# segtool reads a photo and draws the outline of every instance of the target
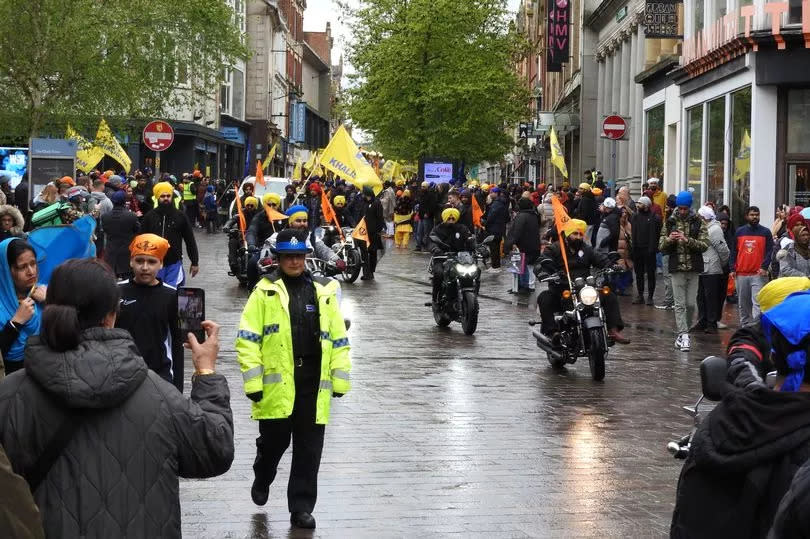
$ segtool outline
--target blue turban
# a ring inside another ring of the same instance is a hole
[[[288,217],[292,218],[292,216],[299,213],[303,213],[308,215],[308,208],[303,205],[296,205],[287,209],[285,213]]]
[[[794,392],[798,390],[804,380],[805,368],[807,360],[806,347],[799,345],[810,333],[810,291],[802,291],[791,294],[781,303],[763,313],[761,317],[761,328],[773,350],[773,333],[776,329],[794,349],[785,358],[789,371],[781,387],[781,391],[788,392]]]
[[[114,205],[124,205],[126,198],[126,194],[122,189],[111,194],[109,198]]]
[[[692,194],[688,191],[681,191],[676,197],[676,206],[682,206],[691,207],[693,200]]]

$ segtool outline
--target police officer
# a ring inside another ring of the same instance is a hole
[[[350,390],[349,374],[351,365],[345,324],[338,305],[338,281],[314,277],[305,270],[308,231],[304,229],[286,229],[279,233],[273,251],[279,261],[278,269],[257,284],[243,311],[236,342],[236,347],[247,396],[253,401],[251,418],[259,421],[259,433],[251,494],[254,504],[263,505],[267,502],[270,486],[276,475],[278,463],[292,440],[293,454],[287,494],[292,525],[301,528],[315,528],[315,520],[312,516],[317,494],[317,477],[323,445],[325,426],[329,419],[331,396],[340,397]]]

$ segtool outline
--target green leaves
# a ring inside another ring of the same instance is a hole
[[[77,129],[94,128],[100,116],[144,118],[161,115],[170,108],[195,104],[212,96],[217,88],[224,68],[249,55],[243,35],[231,8],[222,0],[0,0],[0,20],[4,21],[6,30],[0,36],[0,98],[5,106],[0,118],[8,135],[23,138],[46,131],[61,133],[67,120]]]
[[[529,95],[514,71],[514,63],[525,48],[524,40],[510,29],[504,0],[366,0],[355,10],[347,9],[353,20],[354,41],[349,52],[350,61],[357,73],[349,90],[348,112],[354,122],[374,136],[375,143],[385,154],[397,159],[415,160],[425,156],[443,156],[471,161],[500,160],[513,142],[505,129],[525,117]]]

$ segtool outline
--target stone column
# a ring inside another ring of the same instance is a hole
[[[601,118],[604,113],[605,107],[606,86],[605,82],[605,58],[600,58],[597,63],[598,69],[598,79],[597,86],[598,90],[595,122],[597,122],[596,155],[596,167],[603,170],[604,164],[604,158],[603,143],[601,139]],[[585,120],[581,118],[581,123]]]
[[[636,163],[634,168],[642,183],[645,179],[646,171],[643,170],[643,154],[646,150],[646,143],[644,140],[644,122],[643,99],[644,99],[643,88],[642,84],[635,84],[636,105],[633,113],[635,114],[634,123],[638,128],[638,135],[635,146],[636,156]],[[645,40],[643,27],[639,24],[635,30],[634,36],[636,37],[638,46],[636,52],[634,77],[644,70],[645,56],[644,44]],[[666,133],[666,126],[663,131]]]
[[[628,116],[630,112],[630,95],[633,89],[634,82],[631,76],[632,67],[631,43],[622,35],[620,44],[622,64],[621,69],[621,99],[619,111],[622,116]],[[619,142],[618,153],[617,178],[625,178],[628,176],[629,164],[628,165],[631,142],[630,132],[624,140]]]

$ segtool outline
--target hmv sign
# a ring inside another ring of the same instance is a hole
[[[569,58],[570,28],[570,0],[549,0],[547,33],[548,34],[546,63],[547,61],[547,72],[562,72],[562,63],[567,63]]]

